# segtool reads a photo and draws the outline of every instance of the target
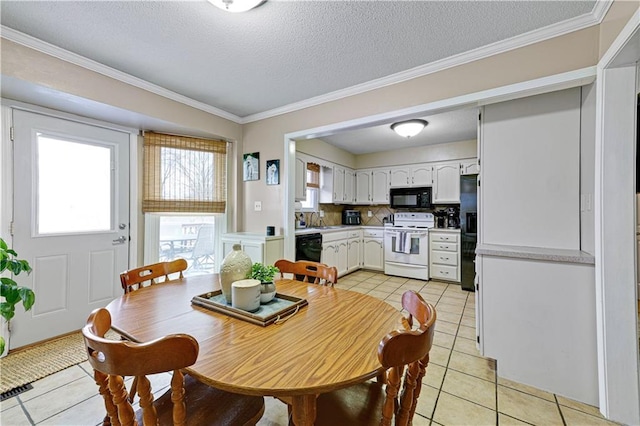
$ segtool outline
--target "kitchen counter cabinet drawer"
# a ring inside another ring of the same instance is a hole
[[[358,230],[354,231],[348,231],[348,237],[349,239],[356,238],[362,238],[362,235],[361,230]]]
[[[434,263],[432,264],[458,266],[458,258],[457,253],[451,252],[433,250],[431,254],[431,261]]]
[[[459,281],[458,272],[458,268],[455,266],[432,265],[430,273],[431,278],[439,278],[448,280]]]
[[[352,231],[340,231],[336,232],[322,232],[323,243],[326,242],[331,242],[335,241],[348,239]]]
[[[458,251],[458,244],[456,243],[436,242],[431,243],[431,249],[434,250],[456,252]]]
[[[384,230],[383,230],[363,229],[363,237],[366,238],[383,238],[384,236]]]
[[[457,243],[459,238],[459,234],[449,233],[438,233],[432,232],[431,234],[430,232],[431,241],[434,242],[442,242]]]

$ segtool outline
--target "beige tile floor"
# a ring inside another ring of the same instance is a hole
[[[340,279],[336,287],[369,294],[385,301],[400,310],[401,293],[409,289],[419,291],[425,299],[436,306],[438,317],[431,357],[413,422],[414,426],[433,425],[596,425],[615,424],[604,420],[596,408],[527,386],[496,377],[495,361],[480,356],[475,346],[475,319],[474,294],[461,290],[459,285],[435,281],[428,282],[389,276],[369,271],[358,271]],[[0,425],[100,425],[104,409],[87,363],[82,363],[33,383],[33,389],[0,403]],[[267,408],[259,426],[283,426],[287,424],[286,406],[273,398],[266,398]],[[170,377],[167,373],[154,377],[152,388],[158,393],[165,392]]]

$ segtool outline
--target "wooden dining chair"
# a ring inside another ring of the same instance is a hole
[[[111,328],[111,317],[108,310],[101,308],[92,311],[82,332],[90,364],[94,370],[94,378],[104,401],[110,423],[105,420],[104,424],[123,425],[143,424],[150,425],[255,425],[264,414],[264,397],[235,394],[210,387],[188,375],[184,375],[180,370],[195,363],[198,356],[199,346],[194,338],[185,334],[173,334],[145,343],[135,343],[126,341],[105,339],[105,333]],[[173,371],[170,389],[155,401],[147,375]],[[139,409],[135,412],[128,398],[123,376],[134,376],[138,378]]]
[[[121,284],[125,294],[147,285],[153,285],[158,283],[158,278],[164,277],[165,282],[170,279],[169,274],[179,273],[179,278],[183,278],[183,273],[187,268],[187,261],[184,259],[177,259],[172,261],[162,262],[157,263],[140,267],[126,271],[120,274]]]
[[[334,286],[338,281],[337,267],[330,267],[325,264],[316,262],[301,260],[294,262],[284,259],[280,259],[273,264],[280,270],[281,276],[282,279],[285,273],[289,273],[294,274],[295,279],[304,282],[312,282],[316,284]]]
[[[378,357],[386,372],[384,380],[364,382],[350,387],[319,395],[317,399],[317,417],[315,425],[390,425],[394,416],[396,426],[405,426],[411,423],[420,393],[422,380],[425,373],[433,340],[436,318],[435,308],[414,291],[406,291],[402,297],[402,306],[409,314],[407,321],[408,329],[392,331],[383,338],[378,347]],[[402,393],[398,401],[401,378],[404,373]]]

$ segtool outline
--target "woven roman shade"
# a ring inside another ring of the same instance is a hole
[[[307,188],[319,188],[320,176],[320,166],[315,163],[307,162]]]
[[[227,142],[220,140],[210,140],[149,132],[145,132],[144,138],[143,183],[143,201],[142,210],[146,213],[156,212],[213,213],[224,213],[226,208],[226,156]]]

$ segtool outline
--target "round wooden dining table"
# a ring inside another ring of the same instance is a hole
[[[390,305],[376,298],[351,291],[286,279],[276,281],[277,293],[306,299],[309,303],[284,322],[261,326],[192,304],[192,297],[220,289],[218,274],[209,274],[179,279],[151,286],[126,294],[111,302],[107,307],[112,317],[112,329],[133,341],[144,342],[174,333],[184,333],[193,336],[199,342],[199,354],[195,364],[186,369],[188,373],[203,382],[220,389],[243,394],[279,397],[291,403],[293,423],[297,425],[313,425],[316,415],[316,398],[318,394],[349,386],[376,377],[383,371],[377,356],[378,345],[383,336],[400,326],[401,314]]]

